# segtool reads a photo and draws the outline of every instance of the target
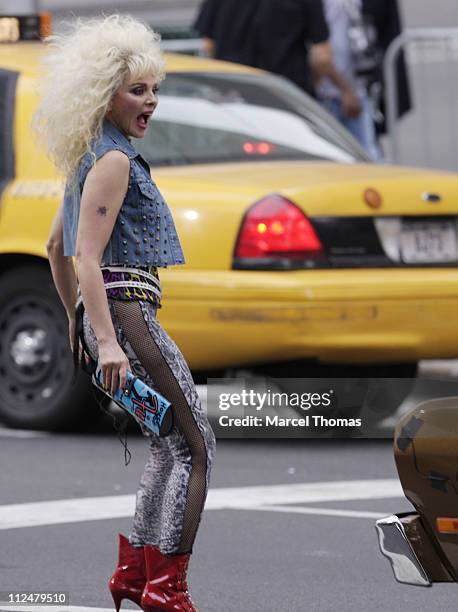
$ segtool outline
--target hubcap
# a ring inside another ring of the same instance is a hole
[[[51,359],[51,351],[47,342],[47,335],[44,329],[36,327],[17,332],[10,345],[10,354],[17,367],[21,369],[30,368],[36,369],[41,367],[45,364],[49,363]]]
[[[33,295],[30,291],[11,298],[0,309],[0,400],[3,412],[27,415],[32,419],[42,413],[48,412],[54,402],[58,401],[71,382],[72,372],[71,356],[68,346],[66,321],[57,310],[58,306],[47,297],[37,294]]]

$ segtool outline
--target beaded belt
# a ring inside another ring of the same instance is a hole
[[[104,266],[101,268],[108,299],[141,300],[153,301],[159,308],[161,303],[162,293],[159,278],[150,272],[156,268],[150,268],[149,271],[138,268],[130,268],[122,266]],[[77,307],[81,300],[80,290],[78,287],[78,294]]]

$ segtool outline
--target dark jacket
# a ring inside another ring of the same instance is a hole
[[[258,7],[259,0],[204,0],[194,25],[194,29],[204,37],[211,39],[215,46],[214,56],[216,59],[249,65],[253,65],[254,59],[254,51],[252,33],[252,27],[254,14]]]
[[[321,0],[205,0],[194,26],[202,36],[212,39],[215,45],[214,58],[249,65],[273,72],[288,78],[309,93],[313,93],[313,88],[308,59],[307,46],[327,41],[329,34]]]

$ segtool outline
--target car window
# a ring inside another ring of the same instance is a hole
[[[367,156],[354,139],[309,97],[285,79],[271,75],[259,75],[212,73],[171,73],[161,85],[159,103],[144,139],[136,140],[134,145],[151,165],[168,165],[234,162],[253,160],[330,160],[338,162],[367,161]]]

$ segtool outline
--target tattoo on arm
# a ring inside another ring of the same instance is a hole
[[[102,216],[106,216],[107,212],[107,207],[103,206],[100,206],[97,210],[97,214],[101,215]]]

